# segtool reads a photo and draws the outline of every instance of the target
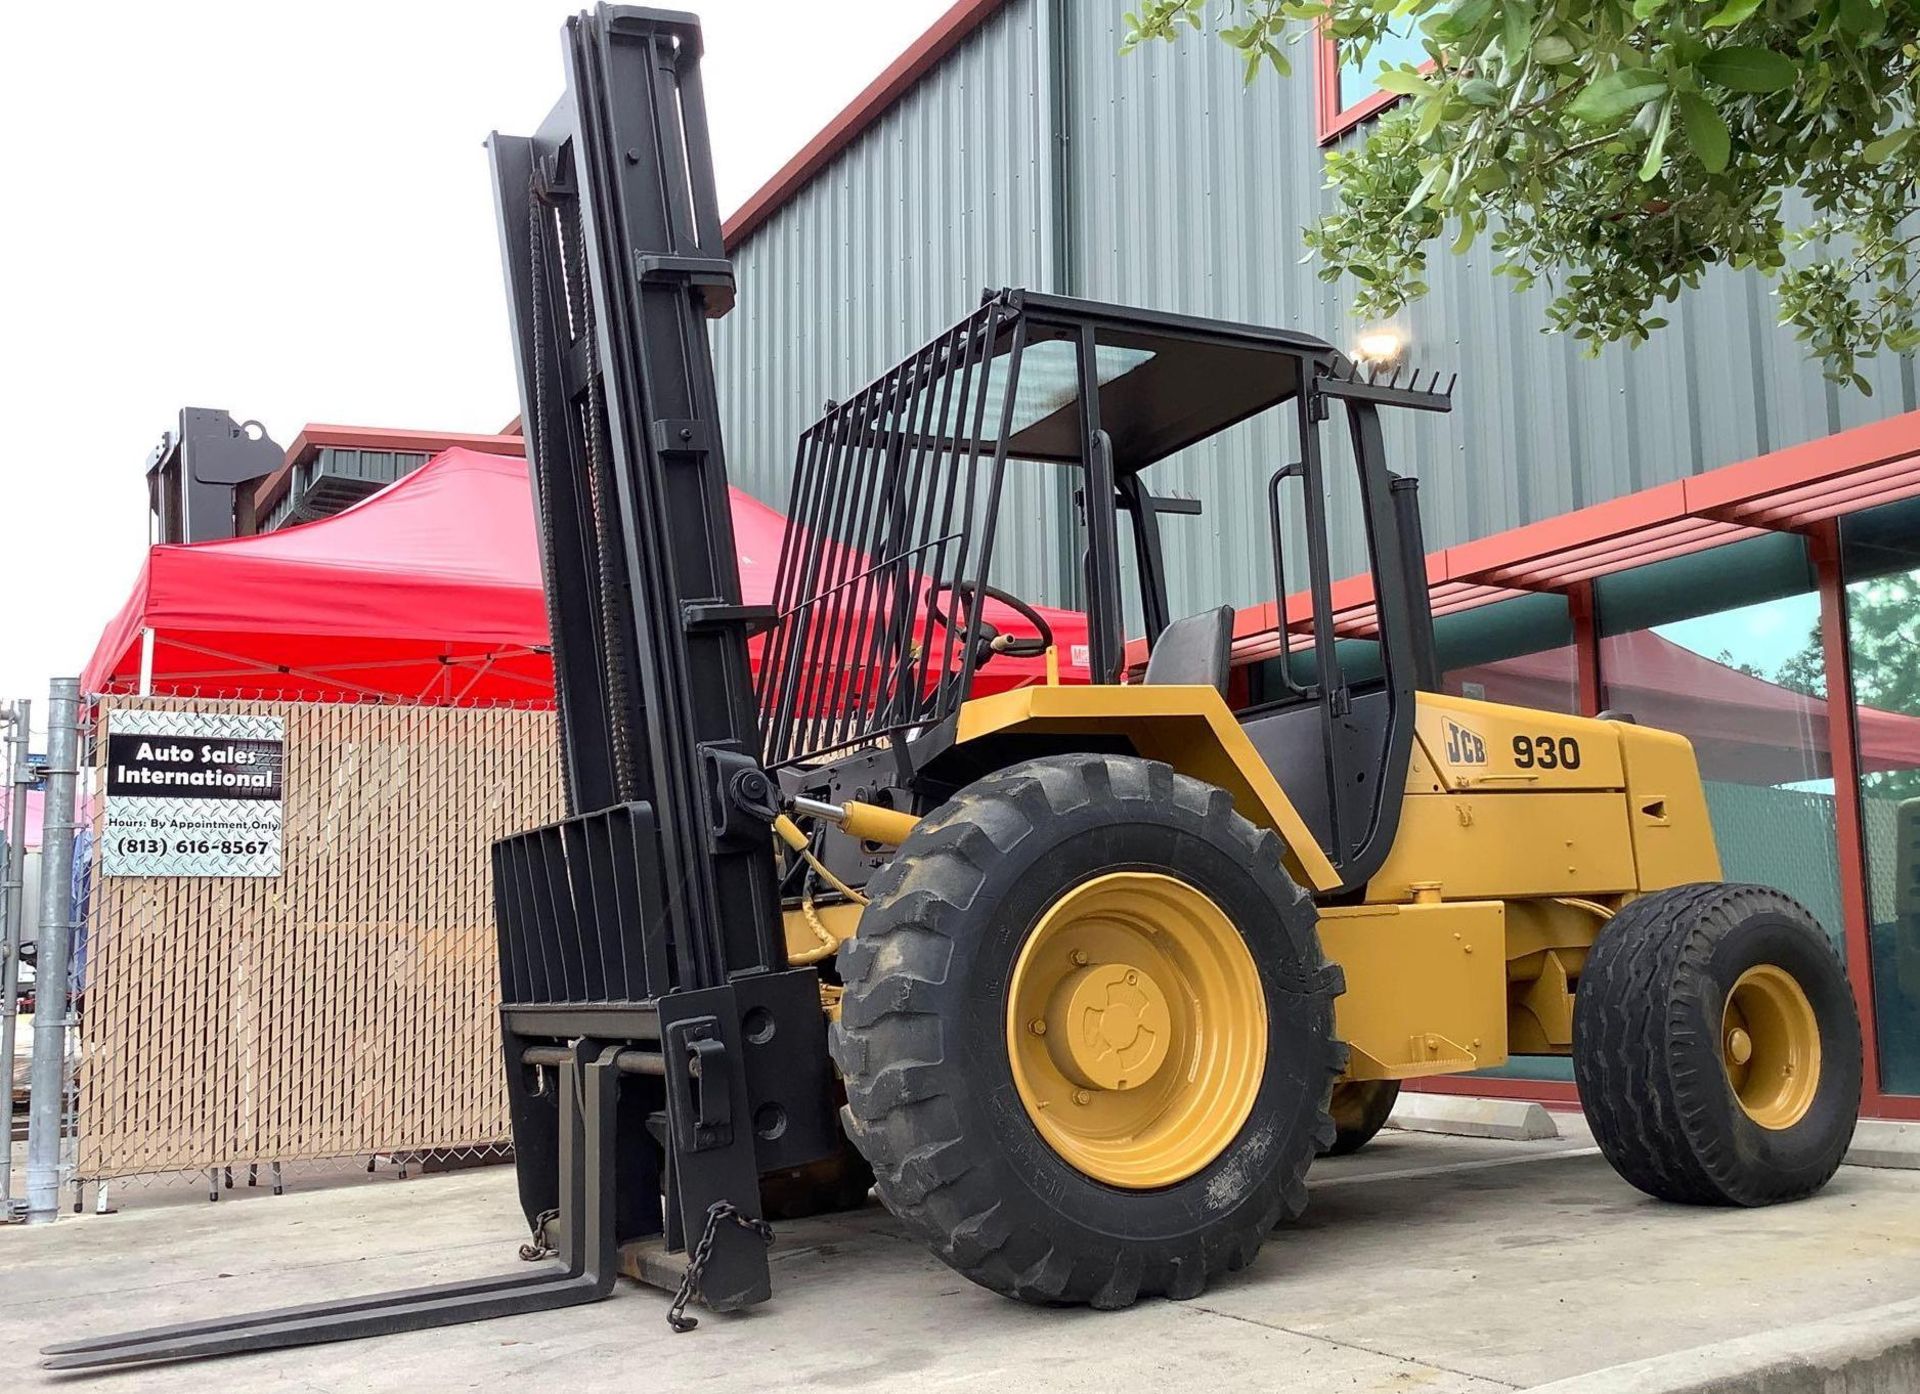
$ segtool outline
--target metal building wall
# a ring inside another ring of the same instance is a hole
[[[974,305],[981,286],[1024,283],[1145,306],[1299,328],[1347,345],[1358,331],[1344,287],[1324,285],[1301,259],[1300,228],[1326,206],[1309,43],[1293,46],[1295,77],[1243,84],[1237,57],[1208,35],[1118,55],[1124,7],[1115,0],[1012,0],[738,250],[740,309],[715,327],[732,468],[747,487],[781,505],[794,441],[825,399],[869,378]],[[1433,293],[1405,316],[1412,362],[1461,374],[1451,418],[1387,414],[1394,462],[1421,475],[1429,547],[1452,545],[1920,406],[1911,360],[1868,365],[1874,397],[1830,386],[1774,318],[1774,303],[1760,278],[1719,273],[1665,312],[1672,324],[1639,350],[1615,347],[1590,360],[1570,338],[1541,334],[1546,290],[1519,293],[1493,275],[1484,243],[1461,259],[1439,251],[1431,264]],[[1268,598],[1273,590],[1263,509],[1246,506],[1289,450],[1276,429],[1242,428],[1206,451],[1155,470],[1157,491],[1197,495],[1211,504],[1201,518],[1170,519],[1176,608]],[[1042,600],[1066,599],[1036,555],[1059,548],[1062,513],[1050,489],[1024,489],[1006,515],[1025,530],[1006,538],[996,576]],[[1055,202],[1048,180],[1049,100],[1055,84],[1065,95],[1065,199]],[[1335,499],[1336,563],[1345,571],[1362,564],[1355,510]],[[1061,258],[1049,238],[1056,211],[1067,231]],[[1064,57],[1051,63],[1056,31]]]
[[[1051,202],[1045,144],[1047,94],[1032,22],[1033,0],[1015,0],[986,22],[804,189],[734,251],[739,294],[735,311],[712,328],[730,476],[739,485],[784,511],[798,438],[829,398],[843,399],[974,309],[984,288],[1042,284],[1049,278]],[[1059,528],[1059,492],[1035,474],[1011,472],[1001,518],[1037,529],[1008,535],[997,548],[996,581],[1041,599],[1051,592],[1048,569],[1057,570],[1056,548],[1038,544]]]

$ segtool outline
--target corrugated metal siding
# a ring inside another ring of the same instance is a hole
[[[1911,365],[1884,359],[1867,370],[1877,390],[1871,399],[1827,385],[1789,333],[1774,324],[1775,307],[1761,278],[1718,272],[1667,312],[1671,326],[1637,351],[1617,346],[1590,360],[1570,337],[1542,334],[1547,289],[1519,293],[1491,272],[1485,243],[1459,259],[1441,251],[1431,261],[1432,294],[1404,317],[1413,363],[1461,373],[1454,412],[1448,419],[1385,413],[1394,462],[1420,475],[1429,546],[1448,546],[1814,438],[1916,406]],[[1207,35],[1118,57],[1122,8],[1102,0],[1068,0],[1072,8],[1073,161],[1079,292],[1098,298],[1303,329],[1346,347],[1358,332],[1346,287],[1323,284],[1302,257],[1300,228],[1329,206],[1316,131],[1312,53],[1304,40],[1292,48],[1295,78],[1243,84],[1236,55]],[[1264,520],[1256,511],[1216,509],[1177,526],[1206,529],[1213,544],[1180,552],[1175,606],[1270,597]],[[1180,492],[1240,498],[1244,476],[1284,462],[1277,430],[1220,446],[1207,461],[1181,462]],[[1357,570],[1364,559],[1354,510],[1336,505],[1337,568]]]
[[[1049,283],[1045,86],[1037,0],[1016,0],[972,37],[738,251],[740,307],[715,333],[734,476],[781,505],[795,440],[827,396],[849,391],[973,306],[982,285]],[[1721,272],[1666,312],[1673,324],[1646,346],[1583,357],[1572,339],[1540,333],[1547,290],[1519,293],[1491,274],[1484,244],[1463,258],[1435,255],[1431,295],[1405,316],[1414,362],[1461,373],[1451,418],[1386,413],[1394,462],[1421,475],[1429,546],[1452,545],[1919,406],[1911,361],[1871,364],[1872,399],[1827,385],[1775,317],[1765,282]],[[1357,331],[1345,287],[1324,285],[1301,259],[1300,229],[1326,205],[1308,44],[1294,46],[1295,78],[1243,85],[1235,55],[1203,35],[1119,57],[1122,7],[1111,0],[1060,0],[1068,34],[1069,263],[1060,288],[1099,299],[1304,329],[1346,345]],[[1277,426],[1259,426],[1155,470],[1157,491],[1197,494],[1211,503],[1203,518],[1169,520],[1175,607],[1266,598],[1273,592],[1263,509],[1246,506],[1290,447]],[[1018,493],[1006,514],[1027,532],[1006,538],[998,578],[1041,599],[1057,599],[1040,555],[1056,551],[1061,517],[1052,491],[1040,483]],[[1336,566],[1356,570],[1362,561],[1356,510],[1335,500]]]
[[[712,327],[730,475],[738,485],[785,510],[797,439],[828,398],[844,398],[977,307],[983,288],[1042,284],[1048,273],[1046,118],[1032,0],[1018,0],[990,19],[734,253],[739,290],[737,310]],[[1057,570],[1057,549],[1037,541],[1057,534],[1015,531],[997,549],[996,580],[1040,601],[1052,599],[1049,569]],[[1058,491],[1034,471],[1012,470],[1002,511],[1004,526],[1059,527]]]

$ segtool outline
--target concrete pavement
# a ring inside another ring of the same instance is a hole
[[[1920,1173],[1848,1168],[1815,1200],[1756,1212],[1662,1206],[1619,1183],[1577,1127],[1556,1141],[1508,1142],[1388,1132],[1359,1156],[1321,1164],[1306,1218],[1272,1238],[1256,1264],[1190,1303],[1147,1301],[1124,1313],[1028,1309],[972,1287],[905,1238],[882,1209],[780,1226],[772,1303],[676,1337],[665,1325],[666,1294],[624,1283],[606,1304],[527,1318],[88,1380],[144,1390],[434,1391],[536,1385],[574,1390],[722,1388],[1112,1390],[1155,1386],[1471,1394],[1520,1388],[1879,1307],[1920,1294]],[[0,1339],[16,1389],[44,1389],[77,1382],[28,1367],[41,1343],[92,1333],[474,1275],[510,1266],[523,1234],[507,1167],[398,1182],[384,1177],[232,1203],[161,1206],[0,1232]]]

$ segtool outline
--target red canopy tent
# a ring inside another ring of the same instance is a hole
[[[553,682],[536,534],[525,460],[454,447],[374,496],[330,518],[253,537],[151,548],[132,594],[104,632],[82,678],[87,692],[138,692],[144,661],[155,692],[267,691],[296,699],[363,698],[446,704],[552,700]],[[781,514],[735,489],[731,501],[745,604],[769,604],[786,524]],[[984,693],[1040,681],[1044,663],[1000,656],[978,673],[974,691]],[[1085,681],[1085,671],[1064,661],[1087,643],[1085,618],[1076,612],[1043,611],[1056,633],[1065,678]],[[986,618],[1009,635],[1033,633],[1012,611],[989,602]]]

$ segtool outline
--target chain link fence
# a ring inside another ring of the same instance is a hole
[[[76,858],[86,880],[74,956],[79,1042],[73,1117],[75,1206],[85,1185],[234,1172],[340,1170],[345,1159],[395,1158],[402,1166],[504,1152],[509,1135],[496,1012],[498,993],[488,852],[492,840],[560,817],[563,799],[552,710],[278,700],[266,692],[192,696],[96,698],[83,765],[93,774],[79,822],[89,843]],[[106,736],[118,713],[171,711],[281,718],[285,724],[283,868],[278,876],[101,876]]]

